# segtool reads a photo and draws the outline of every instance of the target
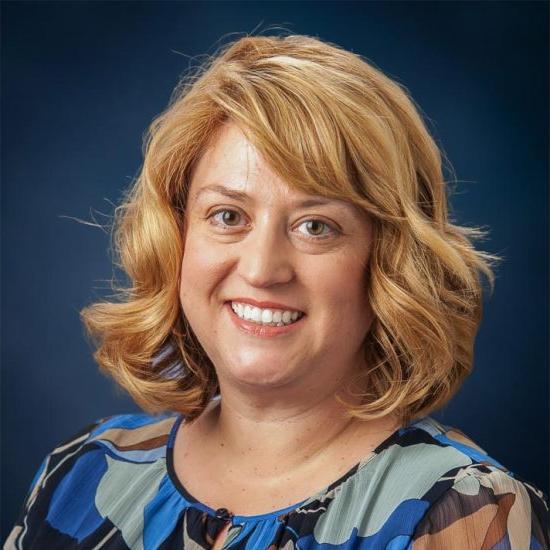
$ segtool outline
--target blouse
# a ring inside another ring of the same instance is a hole
[[[235,515],[225,508],[213,509],[193,497],[176,477],[173,461],[173,448],[176,432],[184,417],[176,413],[153,415],[140,413],[118,415],[99,419],[54,449],[46,456],[34,477],[16,523],[6,541],[3,549],[66,549],[199,550],[211,548],[219,532],[231,522],[223,548],[232,550],[381,549],[391,550],[412,549],[496,549],[538,550],[550,548],[550,516],[547,494],[509,470],[490,456],[460,430],[443,424],[427,415],[395,431],[373,451],[333,483],[306,499],[286,508],[259,515]]]

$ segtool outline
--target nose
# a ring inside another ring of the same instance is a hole
[[[289,243],[284,234],[276,229],[273,224],[265,223],[253,228],[242,243],[242,247],[239,252],[239,261],[238,272],[249,285],[260,288],[268,287],[278,284],[288,283],[293,279],[295,271],[292,262],[292,256],[288,247]]]

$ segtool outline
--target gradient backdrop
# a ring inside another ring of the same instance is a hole
[[[7,536],[33,476],[47,451],[97,417],[139,410],[97,371],[79,321],[79,308],[108,292],[108,282],[112,275],[108,234],[63,216],[89,219],[92,208],[99,223],[107,223],[114,207],[141,165],[141,135],[154,116],[164,108],[180,74],[189,66],[189,56],[212,52],[219,39],[230,33],[249,33],[276,23],[293,32],[318,36],[367,57],[392,77],[406,85],[430,122],[430,127],[455,168],[460,184],[451,202],[458,223],[491,227],[491,236],[484,249],[504,255],[507,261],[499,268],[495,293],[486,303],[484,320],[476,343],[475,370],[453,402],[434,417],[462,429],[510,469],[548,492],[548,2],[333,2],[6,2],[2,3],[2,375],[2,541]]]

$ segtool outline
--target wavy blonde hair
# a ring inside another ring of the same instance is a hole
[[[187,194],[194,166],[222,123],[235,122],[276,173],[295,189],[348,201],[360,207],[373,221],[372,250],[364,274],[375,319],[363,345],[368,368],[349,387],[362,398],[359,406],[341,400],[350,415],[366,420],[397,413],[404,423],[442,407],[454,395],[472,369],[474,340],[482,315],[482,283],[479,275],[485,274],[493,291],[494,279],[493,266],[500,258],[473,248],[472,241],[486,236],[481,228],[455,226],[449,219],[441,151],[433,140],[406,89],[359,56],[330,43],[302,35],[244,37],[227,44],[180,80],[166,109],[150,125],[144,141],[143,169],[114,212],[113,237],[117,263],[129,277],[130,286],[117,289],[115,302],[102,301],[82,309],[81,318],[96,347],[94,360],[148,412],[179,411],[193,420],[219,391],[215,368],[185,318],[178,298]]]

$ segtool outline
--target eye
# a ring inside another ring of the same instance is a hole
[[[311,218],[299,224],[299,228],[306,227],[306,232],[299,230],[302,235],[311,240],[321,240],[329,238],[336,235],[339,231],[330,224],[320,219],[315,218]],[[242,216],[240,212],[236,210],[227,208],[217,210],[210,214],[207,218],[212,224],[224,229],[229,229],[233,227],[239,227],[239,222]]]
[[[225,209],[220,209],[214,212],[208,216],[208,220],[215,220],[214,225],[230,227],[235,227],[239,224],[234,222],[236,218],[237,223],[241,216],[239,212],[235,210],[231,209],[223,208]]]
[[[327,223],[319,219],[313,218],[301,223],[299,227],[305,226],[308,233],[304,233],[300,231],[303,234],[308,238],[313,239],[323,239],[328,238],[337,233],[337,230]],[[324,227],[328,229],[328,232],[323,232]]]

